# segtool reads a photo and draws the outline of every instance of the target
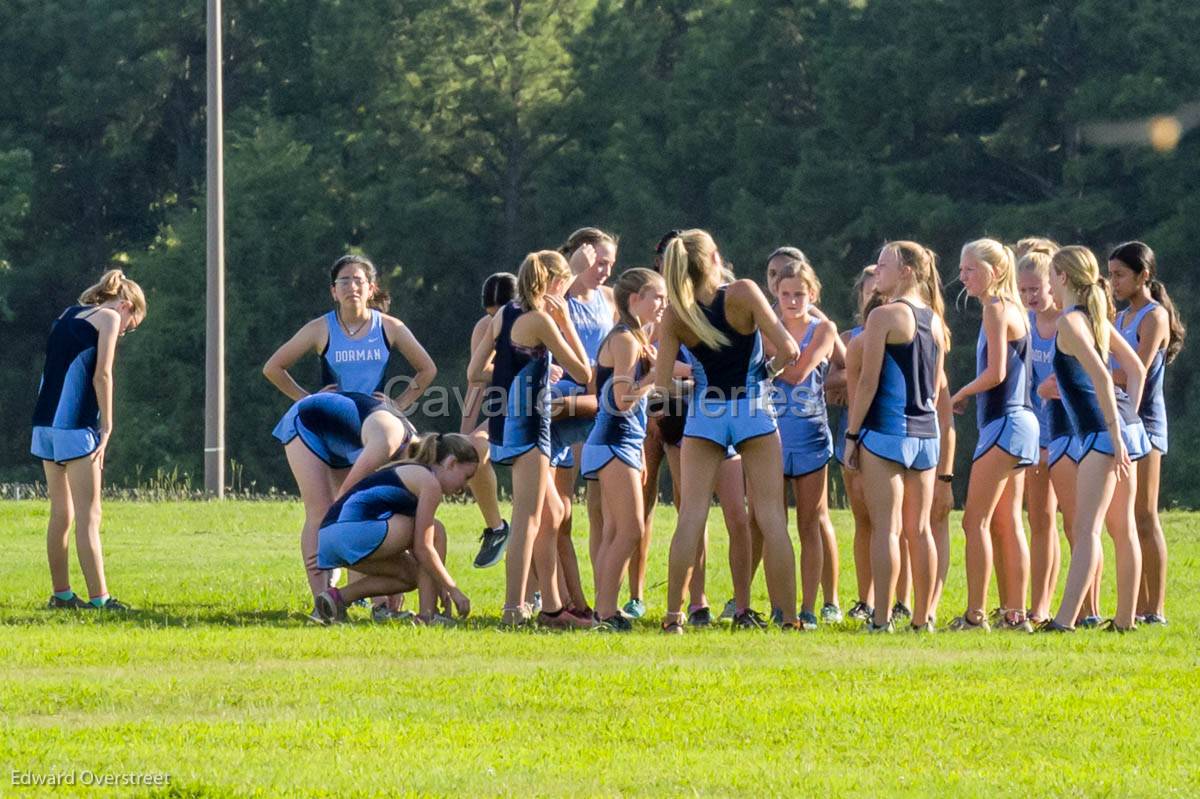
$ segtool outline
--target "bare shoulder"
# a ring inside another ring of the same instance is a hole
[[[752,280],[742,278],[735,280],[728,284],[726,290],[728,298],[743,302],[749,302],[765,298],[757,283]]]

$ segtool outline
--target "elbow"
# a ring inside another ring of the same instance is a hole
[[[588,384],[591,379],[591,368],[585,363],[576,368],[568,370],[571,377],[577,382],[582,385]]]
[[[433,383],[438,373],[437,366],[431,362],[428,366],[424,368],[420,371],[420,381],[422,385],[427,387]]]

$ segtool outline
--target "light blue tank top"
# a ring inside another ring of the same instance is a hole
[[[367,335],[353,339],[349,338],[339,321],[336,310],[326,314],[328,341],[325,351],[321,355],[322,385],[336,384],[340,392],[354,392],[368,394],[383,390],[390,353],[390,346],[382,327],[382,314],[377,310],[372,310]]]
[[[1167,433],[1167,416],[1165,407],[1164,388],[1165,352],[1161,348],[1155,354],[1148,368],[1140,406],[1138,414],[1149,434],[1166,437]],[[1155,302],[1150,302],[1136,313],[1130,314],[1128,309],[1123,310],[1117,315],[1116,326],[1121,335],[1136,352],[1139,341],[1138,330],[1145,316],[1160,305]]]
[[[592,300],[588,303],[573,297],[567,296],[568,312],[587,354],[590,366],[594,367],[601,344],[614,326],[612,309],[607,300],[603,291],[598,288],[593,292]],[[567,374],[559,383],[574,382]]]

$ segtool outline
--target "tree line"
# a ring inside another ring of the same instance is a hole
[[[396,312],[439,363],[439,384],[462,384],[481,279],[495,270],[514,271],[525,251],[557,245],[574,228],[592,223],[621,235],[618,268],[649,264],[654,243],[668,228],[709,228],[740,276],[762,277],[765,255],[781,243],[802,247],[825,284],[822,304],[841,325],[849,324],[851,279],[887,239],[914,238],[938,251],[952,306],[960,245],[984,234],[1011,241],[1032,233],[1094,247],[1102,259],[1113,244],[1139,237],[1156,249],[1162,277],[1187,320],[1194,291],[1187,266],[1200,209],[1200,144],[1186,133],[1174,149],[1093,145],[1081,132],[1089,122],[1162,114],[1193,100],[1200,81],[1200,5],[1159,0],[1133,4],[991,0],[405,0],[227,0],[226,11],[228,453],[248,483],[292,489],[281,449],[269,434],[288,402],[261,377],[261,364],[294,329],[328,308],[327,267],[344,251],[366,252],[381,269]],[[0,480],[34,480],[40,475],[26,432],[50,322],[106,264],[119,261],[147,290],[150,312],[142,331],[123,342],[117,365],[117,433],[108,459],[109,481],[134,481],[161,468],[199,474],[203,444],[205,51],[204,4],[151,4],[122,0],[11,0],[0,8],[0,316],[4,333],[0,406],[12,426],[0,444]],[[1200,505],[1200,486],[1186,476],[1200,464],[1200,385],[1188,350],[1166,373],[1172,445],[1162,486],[1165,504]],[[948,358],[955,386],[971,375],[979,308],[961,306],[949,316],[960,349]],[[974,435],[969,415],[960,421],[960,472],[965,474]],[[454,429],[458,419],[415,419],[419,427]],[[315,360],[299,376],[317,385]]]

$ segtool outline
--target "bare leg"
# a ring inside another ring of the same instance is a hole
[[[300,537],[301,552],[310,590],[314,598],[330,587],[330,571],[319,569],[317,562],[318,530],[333,501],[335,490],[332,484],[330,468],[310,451],[297,437],[285,446],[285,454],[294,477],[304,506],[305,518]]]
[[[977,623],[986,616],[986,606],[992,561],[991,525],[993,514],[1002,496],[1008,479],[1011,475],[1018,459],[997,447],[993,447],[972,464],[966,504],[963,517],[963,528],[966,539],[966,567],[968,587],[968,601],[964,615],[967,621]]]
[[[754,513],[762,532],[764,552],[763,565],[768,591],[773,607],[781,609],[783,623],[796,622],[796,599],[795,556],[788,533],[785,509],[782,453],[778,434],[755,437],[744,442],[739,449],[747,483],[754,486],[750,496]]]
[[[858,596],[858,600],[869,606],[873,606],[874,598],[871,570],[871,544],[872,538],[870,518],[863,489],[861,472],[843,469],[844,483],[854,522],[854,538],[853,549]]]
[[[491,529],[499,529],[503,523],[497,497],[498,485],[495,471],[490,460],[490,450],[486,427],[482,427],[471,434],[471,440],[479,457],[479,463],[474,476],[467,484],[478,506],[486,526]]]
[[[534,545],[541,522],[542,508],[549,481],[549,465],[547,456],[535,448],[519,456],[512,465],[513,502],[510,541],[506,554],[506,583],[505,610],[518,609],[522,604],[533,558]],[[545,572],[538,568],[539,584],[545,593],[547,584],[554,586],[556,594],[555,569]]]
[[[890,619],[900,558],[900,535],[902,528],[902,505],[904,493],[904,470],[899,464],[879,457],[864,448],[859,449],[861,480],[872,489],[864,493],[871,524],[871,561],[875,603],[873,623],[877,626],[885,626]]]
[[[77,553],[91,599],[107,595],[103,555],[100,539],[101,509],[101,471],[98,459],[90,456],[67,462],[65,469],[74,511]]]
[[[818,587],[821,581],[826,544],[821,527],[822,517],[826,512],[826,488],[827,476],[826,467],[792,480],[793,493],[795,497],[797,529],[800,547],[801,597],[801,611],[814,614]]]
[[[1027,606],[1030,557],[1021,516],[1024,479],[1024,470],[1018,470],[1010,473],[1005,482],[1005,486],[990,526],[996,548],[1004,553],[1003,558],[1008,567],[1002,577],[1006,586],[1004,592],[1006,599],[1002,606],[1007,610],[1019,611],[1023,618]]]
[[[684,438],[681,449],[681,479],[689,487],[686,493],[681,492],[680,509],[675,532],[670,546],[667,609],[667,614],[682,614],[684,587],[690,583],[698,552],[701,548],[709,507],[719,468],[724,457],[724,449],[713,443],[695,438]]]
[[[904,492],[902,507],[903,535],[910,553],[914,590],[914,603],[912,609],[912,624],[918,628],[927,622],[936,576],[936,549],[929,521],[935,483],[935,471],[930,469],[918,472],[908,471],[903,474]]]
[[[1136,463],[1128,478],[1116,482],[1113,495],[1105,516],[1106,526],[1114,545],[1117,585],[1117,604],[1113,622],[1120,628],[1131,628],[1134,624],[1142,567],[1142,550],[1138,541],[1135,519],[1134,502],[1138,489],[1137,482],[1138,472]]]
[[[1142,559],[1142,578],[1139,594],[1138,615],[1154,614],[1165,616],[1166,573],[1167,567],[1167,547],[1160,520],[1158,508],[1162,453],[1153,449],[1150,454],[1137,462],[1137,491],[1134,506],[1137,533]]]
[[[750,523],[746,508],[747,493],[742,458],[731,458],[723,461],[718,470],[716,494],[721,507],[729,537],[729,563],[733,586],[735,602],[739,609],[750,607],[753,569]]]
[[[596,566],[600,576],[596,602],[597,611],[602,619],[616,615],[621,576],[642,535],[644,517],[641,502],[641,475],[615,458],[600,471],[600,486],[605,505],[604,512],[605,519],[611,521],[615,529],[612,539],[602,552],[603,560]]]
[[[1091,450],[1078,465],[1076,500],[1073,528],[1071,560],[1059,610],[1054,619],[1061,625],[1074,627],[1095,573],[1100,549],[1100,528],[1116,487],[1116,477],[1112,467],[1112,457]]]
[[[1036,466],[1027,470],[1026,487],[1026,499],[1030,530],[1030,576],[1031,592],[1030,599],[1031,619],[1040,621],[1049,617],[1051,604],[1055,591],[1060,564],[1059,537],[1057,526],[1057,503],[1049,469],[1044,460]]]
[[[42,461],[47,483],[47,490],[50,502],[50,514],[47,526],[47,551],[50,573],[54,592],[64,592],[70,589],[69,558],[69,532],[74,516],[72,497],[64,466],[48,461]]]

